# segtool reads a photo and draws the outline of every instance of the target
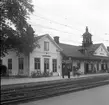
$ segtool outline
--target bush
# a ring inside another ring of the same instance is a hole
[[[32,71],[31,73],[31,77],[34,78],[44,77],[48,77],[52,76],[53,73],[48,71],[46,72],[41,73],[41,71],[39,70],[35,71]]]
[[[48,77],[49,76],[49,72],[43,72],[43,76],[46,77]]]
[[[22,75],[18,74],[14,76],[10,76],[10,77],[21,78],[27,78],[29,76],[25,75]]]
[[[48,71],[47,72],[43,72],[42,76],[43,74],[43,77],[49,77],[53,75],[53,73]]]
[[[98,73],[105,73],[107,71],[103,70],[99,70]]]
[[[41,71],[37,70],[38,71],[33,71],[31,72],[31,76],[32,78],[37,77],[41,77],[42,76]]]
[[[8,72],[6,71],[8,71],[6,66],[4,65],[0,65],[0,76],[8,76]]]

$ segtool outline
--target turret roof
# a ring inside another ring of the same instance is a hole
[[[89,33],[88,28],[86,25],[86,31],[83,35],[83,36],[87,36],[91,35],[92,37],[92,35],[93,34]]]

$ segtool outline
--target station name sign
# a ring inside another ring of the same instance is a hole
[[[62,60],[62,63],[72,63],[72,61],[70,60]]]
[[[52,57],[49,55],[41,55],[44,57]]]

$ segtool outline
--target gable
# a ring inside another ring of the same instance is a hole
[[[49,44],[49,51],[46,52],[50,52],[55,53],[62,50],[57,44],[58,43],[55,43],[53,39],[48,35],[45,35],[38,40],[38,45],[39,43],[40,48],[37,48],[36,46],[35,51],[45,52],[44,51],[44,42],[48,42]]]
[[[104,46],[103,48],[103,45],[100,45],[98,48],[98,49],[95,50],[94,55],[99,56],[108,56],[108,54]]]

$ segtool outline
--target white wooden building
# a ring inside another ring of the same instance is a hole
[[[32,71],[35,71],[40,70],[42,73],[47,71],[52,72],[53,72],[53,75],[60,75],[61,73],[61,59],[62,59],[60,54],[60,50],[61,52],[62,50],[54,40],[47,34],[46,35],[38,36],[37,39],[39,40],[37,40],[40,47],[36,47],[33,51],[34,52],[30,53],[29,60],[28,57],[22,54],[18,56],[16,54],[14,51],[9,51],[8,55],[6,55],[2,60],[4,61],[2,61],[4,65],[6,65],[9,71],[9,75],[26,75],[30,76]]]
[[[2,60],[3,60],[3,64],[6,65],[9,71],[9,75],[22,75],[31,76],[31,73],[34,71],[41,71],[41,73],[48,71],[53,73],[54,76],[59,75],[61,75],[63,70],[63,61],[65,61],[65,62],[70,60],[72,72],[73,70],[73,66],[79,66],[79,70],[84,74],[86,74],[92,72],[93,70],[97,72],[98,72],[101,70],[102,70],[106,71],[109,67],[109,53],[105,46],[102,43],[98,44],[93,44],[92,39],[92,35],[88,32],[88,28],[86,26],[86,31],[83,35],[83,42],[81,46],[77,46],[71,45],[64,43],[60,43],[59,38],[58,36],[54,36],[54,41],[48,34],[40,36],[37,37],[37,41],[40,47],[36,47],[33,51],[34,52],[30,53],[29,58],[26,56],[22,54],[18,56],[15,55],[17,54],[13,51],[9,51],[9,54],[5,56]]]

